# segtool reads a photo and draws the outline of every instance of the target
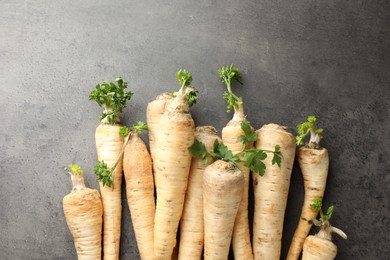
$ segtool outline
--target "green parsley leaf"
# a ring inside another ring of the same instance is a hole
[[[216,139],[214,143],[213,149],[214,150],[208,153],[216,160],[222,160],[228,162],[230,162],[234,163],[237,167],[239,164],[239,158],[232,153],[228,148],[228,147],[224,145],[219,143],[217,139]]]
[[[204,163],[208,162],[207,161],[207,151],[205,145],[201,142],[196,139],[195,139],[193,144],[188,148],[189,152],[191,153],[193,157],[197,158],[201,158]]]
[[[95,89],[89,94],[89,99],[96,101],[99,106],[105,108],[105,110],[100,117],[100,121],[107,117],[107,121],[111,124],[113,124],[118,121],[118,114],[121,113],[126,106],[126,101],[131,99],[133,93],[130,91],[126,92],[125,90],[129,84],[121,78],[116,78],[116,84],[112,82],[108,83],[104,82],[100,84],[96,85]]]
[[[223,95],[223,97],[227,102],[227,113],[230,113],[235,106],[236,106],[236,102],[233,96],[227,92],[226,91]]]
[[[332,206],[329,207],[326,214],[321,217],[320,221],[329,221],[333,214],[334,208],[333,204]]]
[[[106,164],[105,164],[103,160],[99,161],[98,162],[94,167],[94,171],[97,176],[97,181],[103,183],[103,186],[106,186],[111,187],[113,183],[113,180],[112,171],[108,169]]]
[[[194,89],[193,89],[189,92],[188,92],[187,96],[186,96],[189,107],[192,107],[195,103],[196,105],[197,99],[198,101],[198,97],[197,95],[198,91]]]
[[[310,205],[311,209],[315,210],[316,211],[320,211],[322,207],[322,198],[316,198],[315,200],[314,198],[313,204]]]
[[[241,81],[241,75],[239,69],[237,68],[232,64],[233,65],[222,67],[218,70],[218,75],[220,76],[221,82],[225,84],[227,88],[228,92],[225,92],[223,96],[224,98],[227,102],[227,112],[230,113],[233,107],[236,111],[239,107],[239,106],[243,104],[242,98],[237,96],[232,92],[231,88],[232,82],[233,84],[236,80],[237,81],[242,84]]]
[[[176,74],[176,78],[180,83],[181,86],[188,86],[190,85],[192,81],[192,77],[190,73],[186,70],[184,69],[180,69]]]
[[[78,165],[74,164],[69,164],[68,166],[73,174],[76,175],[81,175],[83,174],[83,170],[81,170],[81,169]],[[66,167],[65,169],[67,169]]]
[[[253,148],[252,149],[244,150],[243,153],[243,157],[244,165],[250,169],[253,172],[260,174],[260,176],[263,176],[265,172],[266,167],[264,163],[262,161],[266,159],[267,155],[265,151],[260,150]]]
[[[124,137],[128,135],[130,131],[128,127],[124,126],[122,127],[121,127],[119,131],[119,135]]]
[[[239,141],[246,145],[251,142],[253,142],[257,140],[257,135],[255,131],[253,131],[248,121],[245,120],[241,122],[241,129],[244,131],[244,135],[240,135],[238,138]]]
[[[304,139],[309,133],[312,129],[316,134],[320,134],[324,131],[323,130],[322,128],[316,129],[316,127],[315,125],[317,120],[315,116],[308,116],[307,121],[297,125],[297,130],[296,143],[299,147],[300,146],[304,144]]]
[[[148,128],[147,124],[141,121],[138,121],[137,124],[132,127],[131,128],[132,131],[136,131],[139,135],[140,134],[144,131],[149,129]]]
[[[272,165],[276,164],[280,167],[281,167],[282,153],[281,155],[280,147],[279,145],[275,145],[275,149],[273,153]]]
[[[229,66],[221,67],[222,68],[218,69],[218,73],[220,77],[221,81],[227,85],[229,85],[235,81],[237,81],[241,83],[241,74],[238,68],[236,67],[233,64]]]

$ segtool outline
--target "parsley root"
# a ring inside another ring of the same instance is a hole
[[[74,242],[78,257],[79,260],[90,259],[101,260],[101,245],[102,223],[102,216],[103,212],[101,199],[98,190],[87,188],[84,183],[83,172],[77,165],[68,165],[71,170],[70,173],[73,185],[72,192],[63,198],[63,205],[65,218],[70,231],[73,237]]]
[[[193,158],[191,164],[188,182],[188,186],[185,199],[182,217],[180,223],[179,259],[186,260],[192,260],[190,259],[198,260],[201,258],[204,244],[204,232],[203,209],[203,175],[207,166],[214,162],[210,156],[206,156],[203,158]],[[214,142],[217,138],[221,142],[220,138],[217,136],[217,132],[215,128],[211,126],[203,126],[201,127],[197,127],[195,131],[195,140],[199,141],[199,145],[203,144],[208,151],[212,150]]]
[[[203,200],[204,222],[204,230],[205,236],[204,247],[204,260],[215,259],[227,260],[228,256],[234,224],[238,209],[241,202],[244,188],[244,175],[234,163],[218,160],[206,168],[203,178]]]
[[[244,103],[241,97],[236,96],[232,91],[231,86],[234,81],[241,81],[240,71],[232,65],[218,69],[218,73],[222,82],[226,85],[227,89],[224,96],[228,104],[227,111],[229,112],[233,107],[234,111],[233,117],[222,130],[222,142],[235,154],[239,153],[245,149],[250,149],[253,145],[253,141],[256,141],[256,138],[247,141],[243,143],[239,137],[245,134],[243,129],[241,127],[241,122],[246,122],[245,126],[247,131],[253,131],[253,129],[245,119],[244,108]],[[253,259],[252,247],[250,237],[249,229],[248,208],[249,178],[250,174],[249,168],[245,166],[243,161],[241,161],[239,167],[245,178],[244,189],[240,205],[234,225],[232,241],[232,246],[235,259]],[[252,136],[256,137],[255,132]]]
[[[142,122],[137,122],[139,124],[121,134],[128,134],[129,138],[124,151],[123,162],[123,167],[126,185],[126,191],[127,199],[134,231],[141,259],[153,259],[153,251],[154,221],[155,211],[154,188],[152,169],[152,161],[146,146],[142,139],[137,135],[142,132],[142,130],[147,129],[146,124]]]
[[[117,78],[115,83],[106,83],[98,84],[94,90],[90,94],[90,100],[96,101],[104,110],[100,118],[101,123],[96,129],[95,135],[97,154],[99,162],[95,167],[95,172],[99,180],[103,204],[103,241],[104,259],[119,259],[120,242],[121,220],[122,205],[121,196],[122,168],[122,160],[120,156],[124,142],[123,137],[119,135],[120,125],[120,114],[126,106],[126,101],[130,99],[133,93],[125,91],[127,84],[122,78]],[[112,170],[107,170],[108,166]]]
[[[235,155],[246,149],[251,148],[256,139],[256,135],[253,131],[253,129],[246,120],[246,117],[244,113],[244,107],[242,98],[235,95],[231,89],[231,84],[235,81],[240,81],[240,70],[232,65],[231,66],[221,67],[218,71],[221,80],[226,86],[228,92],[225,92],[224,97],[228,101],[228,106],[227,110],[230,111],[232,107],[234,110],[234,116],[222,130],[222,141],[233,153]],[[235,259],[253,259],[253,255],[250,238],[248,211],[249,184],[250,172],[249,168],[245,166],[243,161],[240,161],[239,167],[245,178],[242,200],[237,214],[234,226],[232,238],[232,246]],[[246,131],[253,132],[253,138],[242,142],[240,136],[244,136],[245,133],[241,126],[242,122],[245,122],[244,125]]]
[[[304,202],[299,222],[293,237],[288,254],[287,259],[292,260],[297,260],[301,253],[304,242],[312,226],[311,220],[317,216],[318,210],[311,208],[312,201],[323,197],[325,191],[329,165],[329,158],[327,149],[320,147],[319,141],[320,141],[322,129],[318,129],[315,127],[316,119],[314,116],[309,116],[308,121],[298,125],[298,136],[296,137],[297,145],[302,145],[304,137],[309,133],[312,135],[309,143],[299,149],[298,154],[298,160],[301,170],[303,176],[305,192]]]
[[[194,142],[194,135],[195,129],[194,122],[189,111],[189,105],[187,99],[188,87],[192,79],[191,75],[185,70],[181,70],[175,75],[180,83],[181,87],[176,96],[169,104],[159,123],[159,134],[155,136],[155,146],[157,149],[153,163],[157,199],[154,229],[154,259],[170,259],[176,243],[176,237],[178,226],[182,213],[187,185],[191,161],[191,155],[187,148]]]
[[[332,233],[335,233],[342,237],[342,238],[347,239],[347,235],[341,230],[337,228],[330,225],[329,220],[333,213],[333,206],[329,207],[326,214],[323,213],[321,209],[322,203],[321,199],[317,199],[314,204],[311,205],[313,209],[317,211],[320,210],[321,215],[320,220],[313,219],[314,224],[320,227],[320,231],[315,236],[311,235],[306,238],[303,247],[303,251],[302,260],[332,260],[336,257],[337,253],[337,247],[332,241]]]
[[[217,161],[206,168],[204,175],[203,183],[204,187],[203,192],[203,202],[205,233],[205,259],[226,259],[228,253],[235,220],[239,206],[242,200],[245,180],[243,173],[239,169],[240,162],[243,161],[245,166],[250,168],[254,172],[258,174],[263,174],[265,170],[265,164],[261,161],[267,158],[267,153],[274,153],[272,164],[276,164],[280,167],[281,154],[278,150],[278,146],[275,147],[275,151],[251,149],[242,151],[234,155],[230,149],[225,145],[220,143],[218,139],[215,139],[212,151],[208,151],[203,143],[196,140],[189,150],[194,157],[198,157],[204,159],[210,156]],[[237,178],[242,178],[242,183],[236,179],[235,187],[231,186],[232,178],[233,174]],[[205,175],[208,168],[211,173],[209,177]],[[205,189],[206,181],[209,184],[207,192]],[[235,194],[239,189],[242,193]],[[219,238],[219,232],[224,233]],[[207,220],[208,229],[206,229],[206,222]],[[206,207],[209,211],[206,215]],[[241,138],[248,138],[248,136],[244,136]],[[217,176],[210,176],[215,173]],[[233,190],[233,194],[228,193]],[[235,204],[236,199],[238,204]]]
[[[153,160],[155,157],[155,153],[157,149],[155,147],[155,141],[156,137],[155,137],[159,132],[159,123],[161,118],[165,112],[168,104],[173,99],[173,95],[170,93],[165,92],[167,93],[163,93],[156,97],[156,99],[149,103],[147,107],[147,111],[146,113],[148,129],[150,153]]]
[[[253,174],[254,196],[255,200],[253,232],[253,250],[255,259],[264,259],[271,260],[280,258],[282,231],[285,212],[290,182],[290,178],[295,155],[295,151],[296,147],[294,137],[285,127],[274,124],[267,124],[257,131],[257,140],[255,146],[258,149],[271,149],[277,144],[279,145],[278,150],[281,154],[283,159],[283,163],[281,167],[272,166],[273,160],[267,158],[263,161],[266,166],[264,175],[261,177],[257,174]]]

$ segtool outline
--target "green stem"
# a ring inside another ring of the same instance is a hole
[[[132,131],[125,137],[123,146],[122,147],[121,151],[116,162],[112,168],[110,170],[113,174],[113,172],[120,161],[122,157],[126,146],[130,137],[134,130]]]
[[[236,95],[235,95],[231,89],[231,85],[230,81],[226,82],[227,84],[227,88],[229,93],[234,97],[236,101],[240,101],[240,98]]]
[[[269,150],[255,149],[259,152],[273,153],[274,155],[275,151]],[[246,149],[246,147],[244,147],[243,150],[236,154],[237,155],[239,155],[243,153],[249,149]]]

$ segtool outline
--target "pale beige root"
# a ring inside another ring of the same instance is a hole
[[[66,221],[72,235],[79,260],[101,260],[102,216],[103,212],[101,199],[98,191],[94,189],[85,188],[84,184],[79,190],[74,188],[72,192],[64,197],[63,202],[64,213]]]
[[[329,240],[310,235],[306,239],[304,243],[303,248],[302,260],[332,260],[336,257],[337,253],[337,247],[334,243]]]
[[[206,163],[202,162],[201,158],[193,158],[191,164],[189,176],[187,192],[186,193],[182,217],[180,223],[179,259],[184,260],[192,260],[190,259],[198,260],[201,258],[203,249],[204,241],[203,207],[203,174],[207,166],[213,163],[213,159],[208,156]],[[213,150],[213,145],[216,139],[221,143],[221,139],[217,136],[217,132],[215,128],[211,126],[203,126],[201,127],[197,127],[195,131],[195,139],[203,143],[208,151]]]
[[[114,181],[111,187],[103,186],[100,182],[100,188],[102,196],[103,208],[103,247],[104,259],[119,259],[120,242],[121,220],[122,207],[121,196],[122,168],[122,158],[113,172],[113,177]],[[98,159],[104,161],[109,169],[114,166],[120,154],[123,144],[123,138],[119,134],[120,124],[116,124],[112,125],[104,123],[101,123],[96,129],[95,137]]]
[[[234,223],[242,197],[245,182],[243,173],[232,163],[218,160],[206,168],[203,177],[203,196],[204,226],[205,237],[204,246],[204,260],[227,260],[230,246]]]
[[[242,199],[236,218],[233,231],[232,240],[232,246],[235,259],[244,259],[248,260],[253,259],[252,246],[251,246],[249,226],[248,211],[248,201],[250,170],[244,166],[244,162],[241,161],[239,167],[245,178],[245,184]],[[247,147],[241,142],[238,139],[239,136],[245,134],[241,127],[241,123],[245,118],[242,105],[241,105],[239,110],[236,111],[233,118],[222,131],[222,141],[235,155],[246,148],[252,148],[253,143],[248,144]]]
[[[153,250],[154,222],[155,210],[154,187],[152,168],[152,161],[146,146],[137,133],[132,133],[124,151],[123,167],[126,184],[126,188],[127,200],[130,211],[133,227],[141,259],[153,259]]]
[[[279,145],[282,156],[281,169],[276,164],[272,165],[272,156],[270,153],[264,161],[266,168],[264,176],[253,173],[254,196],[255,200],[253,238],[253,251],[255,259],[268,259],[266,260],[280,259],[281,243],[285,211],[286,207],[291,175],[295,154],[296,145],[294,136],[287,131],[287,127],[280,126],[275,124],[267,124],[257,131],[257,140],[255,146],[257,149],[270,150],[274,150],[275,145]]]
[[[173,95],[170,93],[163,93],[158,96],[152,101],[148,104],[146,114],[148,129],[149,141],[150,153],[153,160],[155,158],[155,154],[156,134],[158,134],[159,130],[158,124],[159,124],[161,118],[165,112],[168,104],[173,99]]]
[[[157,197],[154,232],[154,259],[162,260],[167,259],[171,259],[172,252],[176,242],[176,236],[179,222],[182,214],[185,195],[187,187],[188,177],[192,157],[188,149],[194,142],[194,135],[195,129],[194,122],[189,112],[189,108],[187,102],[186,97],[179,92],[178,96],[171,102],[166,111],[160,120],[159,127],[160,132],[156,146],[155,160],[153,161],[155,173],[155,182]]]
[[[312,219],[316,218],[318,211],[313,210],[310,206],[315,199],[322,198],[324,195],[328,173],[329,161],[328,151],[324,148],[317,149],[301,147],[298,152],[298,160],[302,173],[304,182],[305,192],[304,202],[298,226],[294,234],[287,257],[290,260],[298,260],[301,253],[304,242],[309,233],[312,226]]]

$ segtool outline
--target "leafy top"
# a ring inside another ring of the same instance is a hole
[[[81,169],[78,165],[74,164],[69,164],[68,166],[73,174],[74,175],[83,175],[83,170],[81,170]],[[65,170],[67,169],[66,167]]]
[[[121,127],[119,132],[119,136],[120,135],[124,137],[128,135],[129,135],[130,132],[135,132],[139,134],[140,134],[144,131],[149,129],[148,128],[147,124],[141,121],[138,121],[137,124],[133,125],[130,129],[128,127],[124,126]]]
[[[133,125],[131,129],[133,131],[138,132],[136,133],[140,134],[144,131],[148,130],[148,125],[145,123],[141,121],[138,121],[137,124]]]
[[[318,198],[313,201],[313,204],[310,205],[311,208],[316,211],[320,211],[320,217],[319,221],[323,223],[323,222],[328,221],[329,221],[333,214],[334,208],[334,206],[332,205],[328,208],[326,214],[323,213],[322,208],[322,198]]]
[[[231,87],[232,83],[236,81],[242,84],[241,79],[241,75],[239,69],[232,64],[233,65],[222,67],[218,69],[218,73],[220,77],[222,83],[224,83],[227,87],[228,92],[225,92],[223,96],[224,98],[227,102],[227,113],[231,112],[232,108],[236,111],[241,107],[239,106],[243,104],[243,102],[242,98],[237,96],[232,92]]]
[[[184,69],[180,69],[176,74],[176,78],[180,83],[182,89],[184,86],[188,86],[190,85],[192,81],[192,77],[190,73],[186,70]]]
[[[186,96],[187,102],[189,106],[190,107],[192,107],[195,103],[196,105],[196,103],[198,99],[197,93],[199,92],[192,87],[188,87],[186,91]],[[178,94],[178,92],[174,92],[173,95],[175,98]]]
[[[311,133],[311,136],[310,143],[314,143],[315,141],[315,145],[319,145],[319,141],[321,137],[321,135],[320,135],[323,131],[322,127],[317,129],[315,125],[316,123],[316,117],[314,116],[308,116],[307,121],[302,123],[297,126],[297,130],[296,143],[299,146],[304,144],[303,140],[308,135],[306,134]]]
[[[104,82],[100,84],[96,85],[95,89],[89,94],[89,99],[96,101],[99,106],[105,109],[99,119],[101,121],[105,119],[111,124],[113,124],[119,121],[119,113],[121,113],[126,106],[126,101],[131,99],[133,93],[130,91],[126,92],[125,90],[129,84],[120,77],[115,80],[117,84],[112,82],[108,83]]]

